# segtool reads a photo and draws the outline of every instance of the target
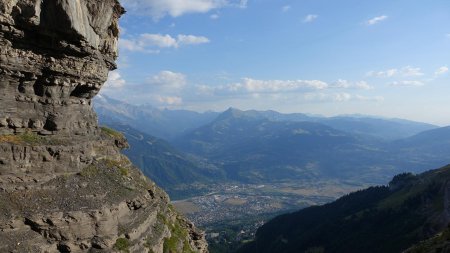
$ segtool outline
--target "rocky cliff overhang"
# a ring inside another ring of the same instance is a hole
[[[0,133],[19,133],[28,130],[46,135],[60,133],[84,135],[96,133],[97,125],[96,117],[91,108],[91,99],[96,95],[107,78],[108,72],[116,67],[114,62],[117,56],[118,32],[118,19],[125,11],[116,0],[1,0],[0,5],[0,104]]]
[[[126,141],[120,133],[98,126],[96,116],[92,109],[91,100],[99,91],[106,80],[109,71],[117,68],[114,62],[117,56],[118,19],[125,12],[117,0],[1,0],[0,5],[0,252],[207,252],[207,245],[202,232],[197,230],[192,224],[171,208],[167,194],[147,178],[120,153],[120,149],[127,146]]]

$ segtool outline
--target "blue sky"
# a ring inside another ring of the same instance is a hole
[[[450,108],[447,104],[450,92],[450,2],[446,0],[366,0],[293,0],[121,0],[127,11],[121,21],[122,34],[119,43],[120,55],[117,70],[111,73],[102,93],[135,104],[151,104],[158,107],[202,111],[210,110],[221,111],[229,107],[264,110],[271,109],[283,112],[298,112],[320,114],[328,116],[342,114],[365,114],[412,119],[442,125],[450,125]]]

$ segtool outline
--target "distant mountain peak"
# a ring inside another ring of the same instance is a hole
[[[245,112],[241,110],[231,107],[225,111],[220,114],[217,118],[216,121],[219,121],[228,119],[233,118],[237,118],[245,116]]]
[[[226,113],[240,113],[244,112],[244,111],[237,108],[231,107],[230,107],[225,111],[223,112]]]
[[[269,121],[271,117],[264,112],[259,111],[251,110],[244,111],[236,108],[231,107],[225,111],[218,116],[215,120],[214,122],[217,122],[231,120],[237,120],[252,121],[256,120],[257,121],[265,120]]]

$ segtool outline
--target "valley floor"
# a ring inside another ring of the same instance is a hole
[[[202,195],[172,202],[176,209],[182,212],[198,226],[206,231],[212,252],[230,252],[241,243],[253,239],[256,230],[268,220],[280,214],[298,210],[313,205],[323,204],[332,201],[341,196],[356,190],[362,189],[368,186],[355,183],[350,181],[323,180],[313,182],[309,181],[260,184],[235,184],[231,183],[211,185],[200,185],[192,186],[192,191],[202,191],[206,186],[210,190]],[[223,249],[225,244],[227,249]]]

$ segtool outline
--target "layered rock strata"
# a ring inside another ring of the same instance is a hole
[[[92,109],[91,100],[99,91],[107,78],[108,72],[116,67],[114,62],[117,56],[118,19],[125,12],[117,0],[1,0],[0,5],[0,252],[208,252],[203,233],[171,208],[167,195],[137,169],[120,153],[120,149],[127,147],[126,141],[119,133],[98,127],[96,116]]]
[[[97,1],[93,0],[3,0],[0,4],[0,100],[2,104],[0,111],[0,129],[1,133],[20,133],[26,129],[43,134],[64,133],[68,135],[96,134],[96,117],[90,106],[91,100],[98,92],[108,75],[108,71],[115,68],[114,61],[117,55],[118,19],[123,12],[122,7],[114,0]]]

